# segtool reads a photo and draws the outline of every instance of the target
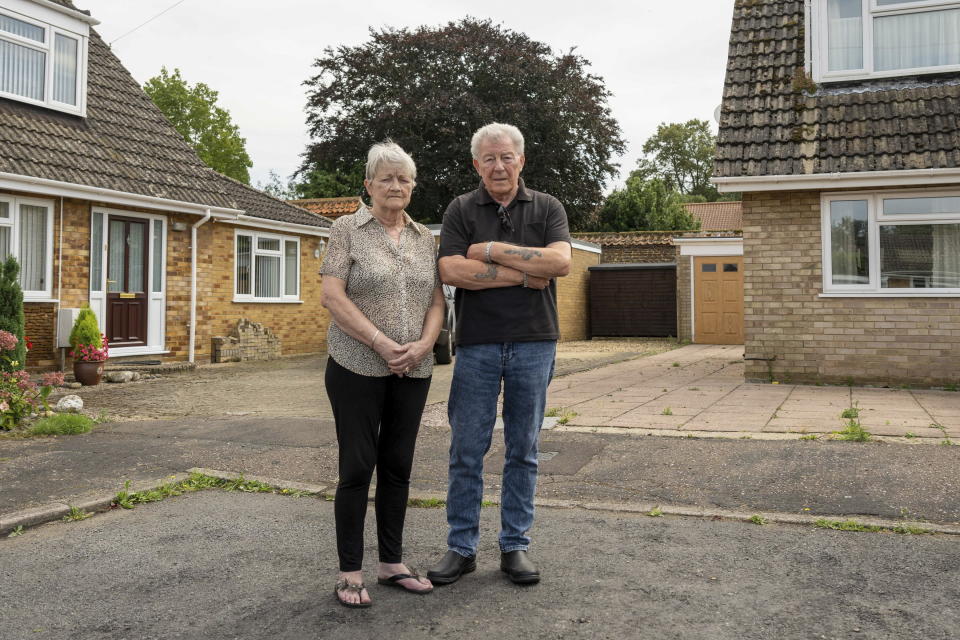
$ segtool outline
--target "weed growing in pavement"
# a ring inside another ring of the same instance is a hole
[[[663,517],[663,512],[662,510],[659,506],[655,506],[647,515],[650,517]]]
[[[916,438],[919,437],[915,434],[911,432],[906,432],[904,435],[905,438],[910,439]]]
[[[21,525],[19,525],[10,532],[7,536],[9,538],[20,536],[24,533],[24,527]]]
[[[766,519],[761,516],[757,514],[753,514],[749,519],[751,523],[758,525],[764,525],[768,523]]]
[[[87,433],[94,427],[94,421],[85,415],[79,414],[67,414],[65,413],[43,418],[34,424],[29,431],[31,435],[71,435]]]
[[[669,407],[667,407],[662,410],[662,415],[667,415],[665,416],[673,415],[672,409]]]
[[[93,514],[82,510],[72,505],[68,514],[63,517],[63,521],[79,521],[84,520],[92,516]]]
[[[752,436],[750,435],[743,435],[738,439],[752,439]]]
[[[694,391],[699,391],[699,387],[691,387],[687,390]]]
[[[944,386],[944,391],[957,392],[958,390],[958,385],[954,383],[952,384],[948,384]]]
[[[415,508],[442,508],[446,506],[446,502],[444,500],[436,498],[410,498],[408,501],[408,507]]]
[[[109,417],[104,409],[100,409],[97,415],[93,420],[96,424],[101,424],[109,421]]]
[[[799,440],[806,441],[814,441],[818,440],[819,436],[816,434],[808,434],[804,435],[800,435]]]
[[[251,493],[270,493],[298,497],[313,495],[305,491],[284,489],[254,480],[247,480],[242,475],[234,479],[224,479],[193,472],[186,480],[176,483],[166,483],[152,489],[136,492],[129,492],[130,483],[128,479],[124,484],[124,489],[116,494],[113,504],[125,509],[132,509],[138,504],[159,501],[170,497],[211,488],[217,488],[227,491],[239,491]]]
[[[854,401],[853,406],[843,410],[839,416],[843,419],[850,419],[859,418],[860,410],[858,406],[858,402]]]
[[[866,442],[871,440],[871,435],[867,430],[863,428],[858,419],[850,419],[844,430],[833,432],[835,435],[835,439],[846,441],[859,442]]]
[[[568,410],[562,407],[556,407],[548,410],[544,415],[546,417],[558,417],[559,419],[557,422],[558,425],[565,425],[573,418],[580,415],[576,412]]]
[[[912,525],[899,525],[892,527],[887,527],[863,524],[853,520],[840,521],[821,518],[815,521],[815,527],[820,528],[842,531],[855,532],[891,532],[901,534],[909,534],[916,535],[933,533],[931,530]]]
[[[681,366],[679,362],[673,362],[672,365],[672,367],[679,367]]]

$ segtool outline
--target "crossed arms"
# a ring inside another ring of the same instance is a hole
[[[479,290],[523,285],[526,273],[526,287],[542,289],[549,285],[550,279],[565,276],[569,273],[571,257],[571,246],[567,241],[552,242],[545,247],[525,247],[502,242],[493,242],[489,251],[490,263],[486,262],[488,242],[476,243],[469,246],[466,256],[455,255],[442,257],[438,262],[441,278],[444,283],[469,290]]]

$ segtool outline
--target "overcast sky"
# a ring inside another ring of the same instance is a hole
[[[299,167],[300,155],[308,141],[304,116],[305,94],[302,82],[312,75],[311,64],[327,46],[358,45],[369,39],[369,28],[438,25],[465,17],[487,18],[550,45],[556,53],[574,48],[591,63],[591,72],[602,77],[613,95],[609,104],[627,142],[627,153],[619,159],[622,180],[642,154],[642,145],[660,123],[706,119],[717,129],[712,115],[720,102],[734,0],[672,0],[664,3],[645,0],[588,0],[580,3],[539,0],[489,0],[481,2],[409,0],[403,1],[366,0],[317,2],[301,0],[186,0],[128,36],[122,35],[175,4],[177,0],[73,0],[76,7],[89,10],[101,23],[96,29],[111,47],[125,66],[141,84],[165,66],[180,69],[188,83],[204,82],[219,92],[219,104],[231,113],[252,157],[251,183],[265,181],[271,169],[285,178]]]

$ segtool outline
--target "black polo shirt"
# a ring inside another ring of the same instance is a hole
[[[455,198],[446,209],[443,220],[438,257],[459,255],[465,256],[470,245],[481,242],[500,241],[531,247],[545,247],[551,243],[561,241],[570,242],[567,216],[561,203],[554,196],[527,189],[521,179],[517,195],[507,208],[513,225],[513,233],[503,230],[498,215],[499,203],[492,198],[481,183],[478,189]],[[542,291],[518,286],[478,290],[457,289],[455,299],[457,318],[457,344],[473,344],[557,340],[559,336],[556,295],[556,278]]]

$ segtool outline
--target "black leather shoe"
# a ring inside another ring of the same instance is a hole
[[[539,582],[540,578],[539,571],[529,558],[526,551],[522,550],[506,552],[501,552],[501,570],[508,575],[511,581],[516,584],[533,584]]]
[[[450,584],[457,581],[462,575],[475,571],[476,567],[476,556],[465,557],[450,549],[444,556],[439,563],[430,569],[427,574],[428,579],[435,585],[443,585]]]

